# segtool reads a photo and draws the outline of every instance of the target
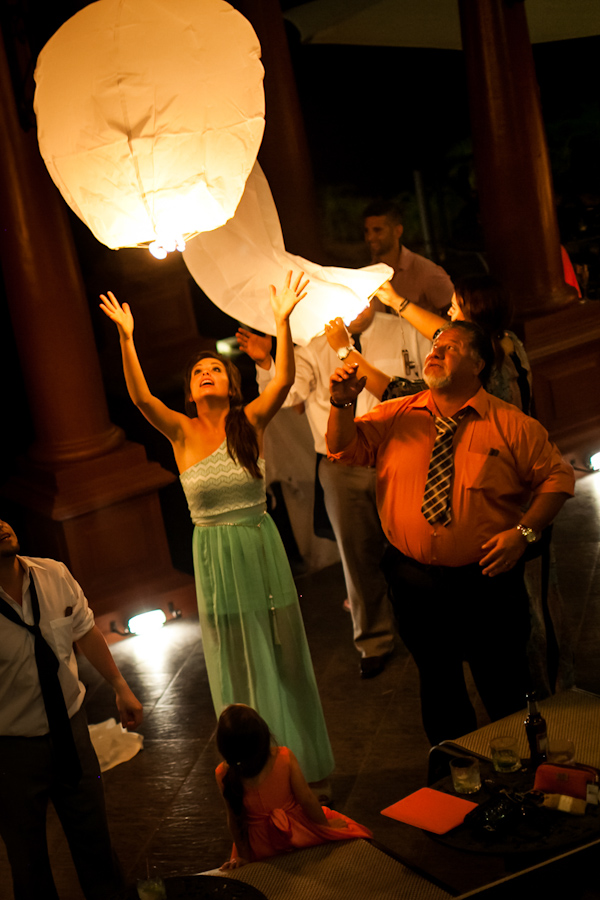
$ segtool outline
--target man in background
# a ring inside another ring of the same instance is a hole
[[[447,307],[450,303],[454,290],[452,282],[445,270],[425,257],[411,251],[402,244],[403,227],[401,212],[397,205],[389,201],[374,201],[364,211],[364,237],[371,254],[372,263],[384,262],[395,270],[391,282],[396,292],[402,297],[431,311],[436,312]]]

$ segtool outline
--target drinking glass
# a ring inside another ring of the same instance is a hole
[[[167,896],[164,881],[160,876],[156,876],[143,879],[137,880],[137,891],[139,900],[166,900]]]
[[[481,784],[478,759],[470,757],[460,757],[451,760],[450,767],[454,789],[456,793],[467,794],[475,793],[481,788]]]
[[[518,749],[518,743],[516,739],[508,736],[501,736],[495,738],[490,741],[490,747],[492,763],[496,771],[502,774],[514,772],[520,769],[522,764]]]
[[[548,740],[547,757],[547,762],[557,765],[568,765],[575,763],[575,750],[574,743],[567,739],[556,738]]]

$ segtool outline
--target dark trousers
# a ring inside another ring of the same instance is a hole
[[[389,585],[399,633],[419,669],[423,726],[432,745],[469,733],[477,728],[475,712],[469,698],[463,672],[463,660],[468,662],[480,697],[491,719],[496,720],[523,708],[530,683],[527,659],[527,645],[530,629],[529,602],[523,579],[523,565],[518,565],[508,572],[494,577],[484,576],[478,564],[460,567],[431,566],[421,564],[390,547],[386,553],[383,566]]]
[[[0,835],[5,843],[12,871],[15,900],[59,900],[51,872],[46,835],[46,816],[48,801],[52,802],[61,821],[86,900],[112,900],[122,895],[123,883],[119,867],[112,850],[106,817],[103,789],[98,761],[90,740],[85,713],[81,710],[70,719],[83,771],[82,778],[76,787],[66,784],[56,775],[52,761],[50,737],[0,737]]]

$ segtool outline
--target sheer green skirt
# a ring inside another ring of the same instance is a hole
[[[197,596],[205,659],[213,702],[217,716],[228,703],[244,703],[256,709],[265,720],[278,743],[288,747],[294,752],[308,781],[317,781],[331,774],[334,763],[293,578],[281,539],[272,518],[261,508],[256,507],[215,516],[194,528],[193,553]]]

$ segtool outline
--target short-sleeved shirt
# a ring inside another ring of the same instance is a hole
[[[80,586],[63,564],[55,560],[18,556],[24,572],[21,607],[0,587],[0,594],[26,623],[33,624],[33,618],[29,588],[32,569],[34,575],[40,610],[40,628],[44,637],[57,656],[59,663],[58,673],[69,716],[77,712],[83,701],[85,689],[79,678],[73,643],[87,634],[94,626],[94,617]],[[0,735],[21,736],[36,736],[48,733],[48,726],[34,654],[34,638],[30,632],[0,614]]]

